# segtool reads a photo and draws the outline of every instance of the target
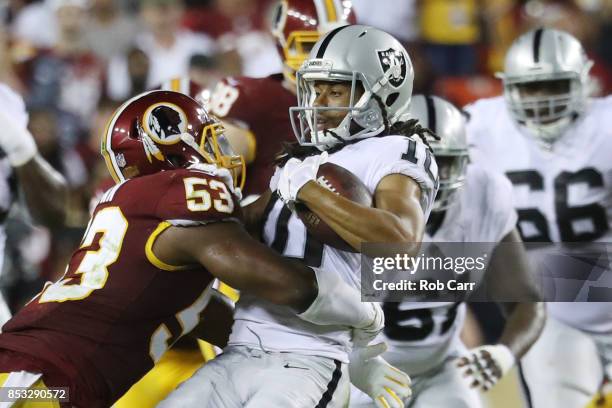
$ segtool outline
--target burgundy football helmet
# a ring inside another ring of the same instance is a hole
[[[335,28],[350,24],[355,24],[356,20],[351,1],[345,0],[280,0],[275,11],[272,32],[277,41],[277,47],[284,64],[283,74],[287,80],[295,84],[295,73],[308,56],[310,51],[322,35]]]
[[[111,175],[116,182],[161,171],[187,167],[195,162],[214,164],[228,169],[233,173],[235,185],[243,187],[245,175],[245,164],[242,156],[234,154],[229,143],[223,134],[224,129],[218,120],[208,114],[200,104],[187,95],[174,91],[155,90],[138,95],[122,104],[111,117],[101,141],[101,151]]]

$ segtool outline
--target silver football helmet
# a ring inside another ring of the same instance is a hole
[[[418,120],[422,127],[426,127],[439,136],[441,140],[433,140],[429,142],[437,162],[440,181],[439,189],[433,206],[432,211],[443,211],[449,207],[457,190],[463,186],[468,162],[468,146],[466,134],[466,123],[465,118],[459,110],[451,103],[437,96],[421,95],[413,95],[410,110],[410,117]]]
[[[585,108],[589,90],[589,72],[593,64],[587,57],[580,42],[570,34],[559,30],[539,28],[528,32],[516,39],[506,54],[504,72],[496,75],[503,80],[505,100],[511,114],[518,124],[525,127],[545,144],[550,145],[556,141]]]
[[[337,144],[379,135],[408,111],[411,98],[414,74],[412,63],[406,50],[393,36],[381,30],[372,27],[360,25],[350,25],[337,28],[325,35],[316,43],[309,56],[297,73],[297,89],[298,107],[289,108],[294,131],[301,145],[316,146],[323,151]],[[314,85],[316,81],[351,83],[350,104],[343,107],[315,107],[316,94]],[[347,112],[341,123],[334,129],[317,130],[317,115],[323,110],[338,110]],[[355,97],[358,84],[362,87],[363,93],[360,98]]]

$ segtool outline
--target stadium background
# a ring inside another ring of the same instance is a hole
[[[65,226],[50,230],[32,224],[19,204],[12,209],[7,225],[7,253],[0,280],[0,287],[14,311],[40,289],[44,281],[54,280],[62,274],[70,254],[78,244],[88,219],[90,198],[107,172],[99,153],[99,137],[109,115],[118,104],[130,96],[155,86],[172,77],[190,77],[206,86],[212,86],[220,77],[231,75],[264,76],[281,71],[274,40],[268,31],[273,0],[64,0],[3,0],[0,5],[3,24],[0,34],[0,79],[24,96],[30,116],[30,129],[43,156],[67,178],[70,188],[70,208]],[[407,47],[416,70],[414,93],[434,93],[462,106],[476,99],[501,94],[501,83],[492,76],[501,67],[506,49],[519,34],[538,25],[567,30],[580,40],[595,63],[592,94],[607,95],[612,89],[612,2],[604,0],[529,1],[503,0],[352,0],[358,22],[382,28],[399,38]],[[510,376],[493,394],[512,394],[516,379]],[[495,407],[513,406],[511,398],[502,397],[495,402]]]

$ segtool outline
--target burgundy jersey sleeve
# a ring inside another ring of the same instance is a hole
[[[221,221],[238,221],[240,217],[240,207],[231,190],[222,179],[204,171],[193,169],[188,169],[171,172],[165,181],[164,194],[160,197],[155,210],[156,216],[160,219],[176,226],[184,226],[199,225]]]

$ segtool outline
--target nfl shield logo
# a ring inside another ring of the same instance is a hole
[[[406,76],[406,59],[402,52],[391,48],[383,51],[378,51],[378,56],[383,72],[387,72],[391,69],[391,75],[389,79],[390,84],[396,88],[398,88],[404,83]]]

